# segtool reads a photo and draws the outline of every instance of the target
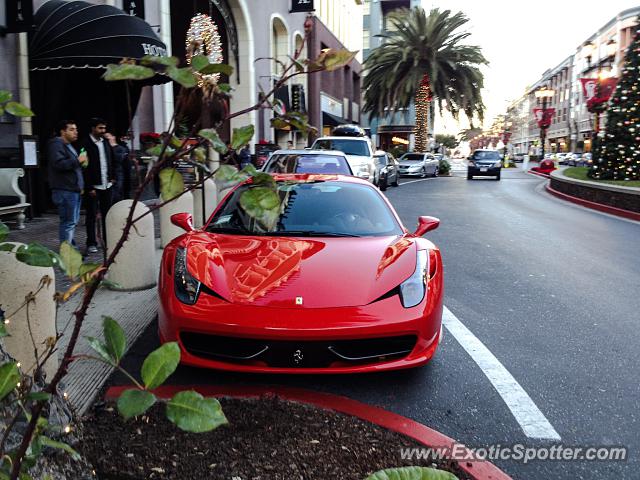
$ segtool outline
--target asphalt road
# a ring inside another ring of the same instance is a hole
[[[625,446],[629,449],[627,462],[563,462],[537,461],[527,464],[511,460],[494,462],[507,473],[518,479],[556,478],[561,479],[639,478],[640,464],[640,328],[640,225],[572,206],[542,192],[543,180],[514,170],[503,170],[501,182],[490,179],[466,180],[461,172],[450,178],[435,178],[413,182],[405,178],[403,185],[385,192],[410,230],[420,214],[440,217],[441,228],[426,235],[440,246],[444,259],[446,307],[488,348],[526,392],[561,437],[559,444],[585,447],[609,445]],[[231,374],[181,367],[169,380],[176,384],[280,384],[329,391],[386,408],[435,428],[469,446],[508,445],[545,446],[553,442],[528,438],[505,402],[477,364],[448,331],[433,362],[418,370],[356,376],[267,376]],[[136,372],[144,355],[158,344],[152,326],[133,349],[125,363]],[[121,377],[113,377],[115,383],[125,383]]]

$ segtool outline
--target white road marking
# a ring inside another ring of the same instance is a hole
[[[509,372],[482,342],[446,307],[444,307],[442,320],[444,325],[480,368],[503,399],[527,437],[532,438],[558,441],[562,439],[547,419],[526,392]]]
[[[413,183],[419,182],[426,181],[433,179],[433,177],[429,178],[424,178],[416,180],[413,180],[405,182],[400,183],[400,185],[407,185]]]

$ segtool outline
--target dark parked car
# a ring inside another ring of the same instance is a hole
[[[294,173],[299,174],[306,173],[331,174],[354,175],[344,153],[339,151],[317,150],[278,150],[273,153],[263,167],[262,171],[269,173]]]
[[[375,151],[374,158],[376,171],[377,185],[382,191],[385,191],[389,185],[394,186],[398,186],[399,175],[398,168],[398,163],[395,159],[392,154],[382,151]]]
[[[475,176],[491,176],[496,177],[496,180],[500,180],[502,164],[502,158],[499,152],[494,150],[479,149],[481,150],[475,150],[469,158],[468,164],[467,179],[470,180]]]

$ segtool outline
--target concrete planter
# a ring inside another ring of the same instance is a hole
[[[591,202],[633,212],[640,213],[640,189],[638,188],[620,186],[596,182],[579,180],[567,177],[562,174],[562,170],[551,172],[550,181],[550,187],[555,191]]]

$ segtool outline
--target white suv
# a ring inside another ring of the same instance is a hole
[[[311,147],[312,150],[335,150],[343,152],[346,156],[351,168],[355,176],[368,180],[372,183],[376,184],[377,180],[375,176],[376,169],[373,155],[374,151],[371,141],[368,137],[330,136],[317,138]]]

